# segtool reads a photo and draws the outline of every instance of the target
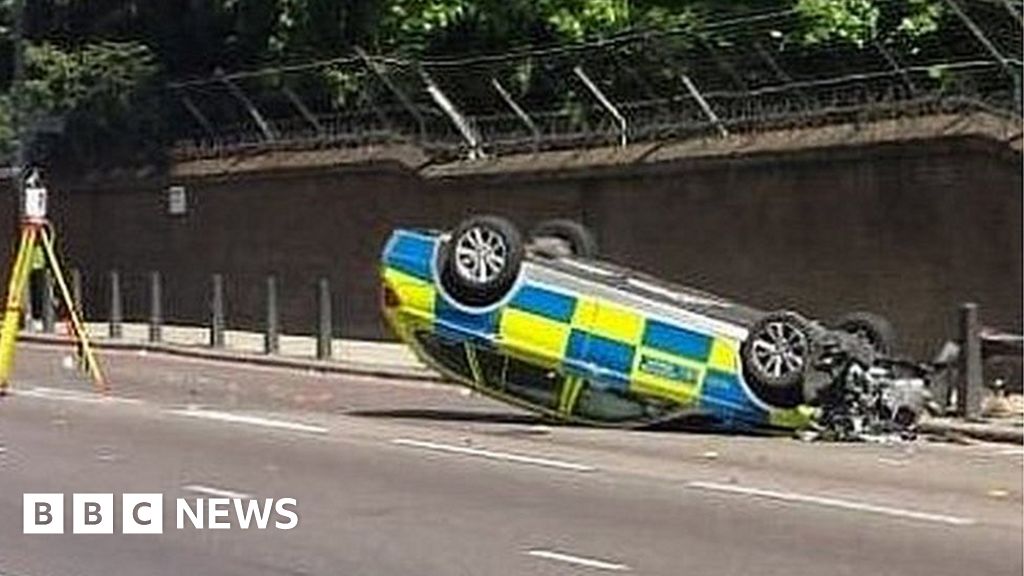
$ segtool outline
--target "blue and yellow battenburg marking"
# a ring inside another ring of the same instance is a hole
[[[414,329],[428,329],[461,340],[497,347],[531,362],[563,370],[570,376],[601,381],[605,386],[674,400],[685,406],[698,407],[727,421],[751,421],[781,425],[796,423],[803,415],[791,410],[767,411],[755,403],[740,382],[739,341],[703,334],[611,302],[525,280],[504,305],[478,314],[454,305],[437,290],[432,265],[437,237],[400,230],[393,236],[384,253],[384,278],[402,301],[403,322],[415,324]]]

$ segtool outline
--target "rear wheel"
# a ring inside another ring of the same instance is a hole
[[[530,231],[530,242],[533,249],[545,255],[552,256],[574,256],[584,258],[592,258],[597,255],[598,249],[596,240],[592,232],[581,223],[566,219],[554,219],[542,222]]]
[[[452,233],[450,238],[440,249],[438,260],[441,282],[448,295],[458,302],[468,306],[486,306],[499,300],[506,295],[516,280],[523,259],[524,249],[520,234],[515,226],[506,219],[494,216],[477,216],[463,220]]]
[[[803,402],[803,383],[813,363],[814,342],[810,323],[799,314],[784,311],[770,313],[758,320],[750,329],[749,333],[740,350],[746,378],[754,393],[762,400],[771,405],[781,407],[795,407]]]
[[[897,339],[894,327],[886,318],[879,315],[867,312],[855,312],[843,316],[837,323],[836,328],[841,331],[849,333],[859,337],[872,347],[876,354],[884,356],[890,356],[895,350]]]

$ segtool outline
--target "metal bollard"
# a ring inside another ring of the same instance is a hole
[[[210,305],[211,316],[210,331],[210,346],[214,348],[224,348],[225,315],[224,306],[224,295],[223,276],[215,273],[212,277],[212,291]]]
[[[150,310],[149,333],[149,342],[156,343],[161,342],[162,338],[162,290],[161,275],[157,270],[150,273]]]
[[[86,320],[84,312],[83,301],[83,281],[80,269],[75,268],[70,271],[71,281],[71,289],[73,305],[80,314],[83,322]]]
[[[115,270],[110,272],[109,276],[110,288],[110,299],[108,333],[110,338],[118,339],[122,337],[123,307],[119,273]]]
[[[332,358],[332,342],[333,334],[331,296],[329,283],[326,278],[321,278],[318,283],[318,319],[317,342],[317,359],[326,360]]]
[[[967,418],[975,418],[980,415],[984,384],[983,380],[980,329],[977,303],[963,303],[960,308],[959,328],[960,332],[960,348],[957,389],[957,410],[960,415]]]
[[[43,333],[54,333],[56,324],[56,313],[54,295],[54,280],[51,271],[47,269],[43,273],[42,319],[43,323]]]
[[[25,283],[24,293],[22,298],[23,304],[23,317],[25,329],[29,332],[35,332],[33,308],[32,305],[32,285],[31,276],[29,281]]]
[[[264,337],[264,352],[267,354],[277,354],[279,351],[279,322],[277,280],[275,276],[269,275],[266,279],[266,329]]]

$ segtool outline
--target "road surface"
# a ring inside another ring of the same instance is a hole
[[[497,403],[442,385],[258,368],[122,352],[103,356],[115,390],[104,400],[63,365],[63,350],[23,345],[19,352],[14,393],[0,400],[0,576],[306,574],[393,576],[634,574],[674,576],[685,575],[1014,575],[1022,573],[1022,450],[1015,446],[984,444],[829,445],[804,443],[787,438],[668,432],[624,432],[549,425]],[[65,492],[68,507],[73,492],[164,493],[165,523],[162,535],[22,535],[22,493]],[[293,530],[176,530],[173,501],[222,493],[255,498],[296,498],[300,524]]]

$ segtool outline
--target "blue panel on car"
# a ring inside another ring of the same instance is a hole
[[[388,266],[415,277],[425,280],[431,280],[431,265],[436,239],[432,237],[405,232],[397,232],[385,248],[384,263]]]
[[[665,323],[648,319],[642,340],[644,346],[703,362],[707,361],[712,345],[712,337]]]
[[[703,382],[700,404],[700,408],[727,422],[731,422],[735,420],[745,420],[768,421],[768,414],[752,401],[740,382],[737,375],[712,369],[708,369]]]
[[[572,319],[576,304],[576,297],[553,291],[534,285],[524,285],[510,302],[511,307],[535,314],[560,322],[569,323]]]
[[[439,294],[435,301],[435,319],[436,329],[439,334],[464,338],[471,337],[486,339],[493,338],[498,329],[498,312],[494,310],[483,313],[476,313],[454,307]]]
[[[573,329],[570,336],[565,359],[566,367],[569,372],[592,379],[594,383],[625,390],[628,385],[635,349],[627,344],[578,330]]]

